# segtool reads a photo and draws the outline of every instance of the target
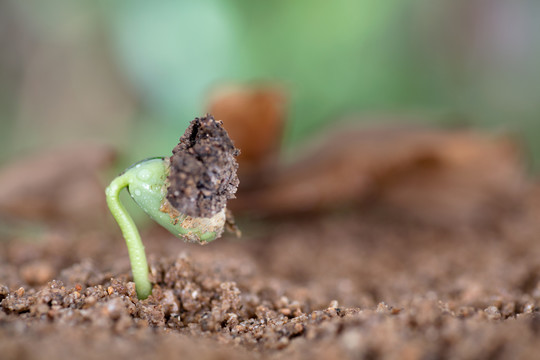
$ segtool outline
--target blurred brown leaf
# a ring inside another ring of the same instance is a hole
[[[451,131],[396,127],[373,129],[343,129],[327,137],[300,159],[288,166],[283,166],[268,179],[268,185],[241,192],[231,205],[240,211],[269,215],[288,215],[333,209],[345,206],[357,206],[361,204],[382,205],[399,213],[415,216],[430,221],[474,221],[522,193],[525,182],[520,152],[515,144],[507,138],[491,136],[467,131]]]
[[[114,158],[115,152],[108,146],[97,144],[78,144],[51,150],[43,151],[24,158],[15,159],[0,170],[0,216],[7,218],[18,218],[30,220],[49,220],[60,219],[77,222],[79,224],[92,223],[91,219],[99,217],[105,205],[103,184],[99,180],[99,172],[110,166]]]
[[[222,88],[212,94],[209,103],[209,112],[217,119],[222,120],[236,147],[242,151],[238,158],[239,166],[239,177],[241,181],[241,186],[245,188],[264,180],[266,174],[274,169],[277,163],[286,113],[286,97],[283,90],[275,86],[259,86],[231,86]]]

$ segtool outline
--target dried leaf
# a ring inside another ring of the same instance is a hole
[[[85,222],[101,213],[104,206],[103,184],[98,179],[99,171],[111,165],[114,157],[114,151],[107,146],[96,144],[82,144],[67,146],[52,150],[43,151],[24,158],[20,158],[3,167],[0,171],[0,215],[7,217],[13,217],[36,220],[47,220],[56,218],[77,219],[81,222]]]
[[[303,157],[290,165],[280,168],[270,180],[268,185],[239,194],[236,209],[268,215],[289,215],[317,211],[323,211],[345,206],[357,206],[363,203],[384,205],[391,209],[435,218],[448,217],[459,220],[482,217],[482,211],[488,211],[499,202],[513,198],[523,191],[525,182],[520,153],[515,145],[506,138],[490,136],[467,131],[450,131],[396,127],[373,129],[344,129],[333,134],[313,148]]]
[[[239,164],[239,175],[241,186],[245,188],[261,180],[265,174],[277,165],[278,153],[281,142],[286,110],[286,98],[281,88],[268,86],[250,87],[225,87],[215,92],[210,99],[208,112],[214,115],[216,119],[222,120],[227,131],[234,142],[235,146],[241,150],[238,160]]]

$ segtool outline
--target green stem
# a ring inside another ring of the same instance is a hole
[[[108,206],[111,212],[118,224],[126,241],[127,246],[132,269],[133,278],[136,286],[137,295],[139,299],[145,299],[152,293],[152,286],[149,280],[148,273],[148,266],[144,249],[139,233],[133,220],[119,200],[119,194],[121,190],[129,185],[129,177],[124,174],[114,179],[106,190],[106,197]]]

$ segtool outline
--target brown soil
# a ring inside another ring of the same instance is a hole
[[[465,226],[449,230],[398,219],[381,209],[269,223],[250,221],[244,224],[244,239],[225,238],[205,247],[181,243],[157,227],[142,235],[150,256],[151,276],[155,285],[151,298],[138,301],[130,279],[128,259],[121,238],[102,232],[81,234],[51,233],[33,243],[17,238],[2,242],[0,273],[0,347],[3,359],[22,358],[199,358],[291,358],[295,359],[362,358],[471,358],[535,358],[540,348],[540,247],[538,243],[540,207],[538,190],[531,190],[527,199],[512,216],[501,217],[497,225],[489,228]]]
[[[359,133],[341,137],[319,152],[275,173],[275,181],[241,194],[228,204],[239,212],[243,238],[226,237],[207,246],[185,244],[156,226],[143,232],[154,287],[152,296],[140,302],[135,295],[126,248],[116,225],[96,199],[103,199],[103,187],[97,178],[110,156],[94,157],[101,152],[83,149],[70,159],[45,153],[0,171],[0,359],[87,359],[91,358],[282,359],[537,359],[540,345],[540,188],[525,177],[518,152],[508,142],[468,133],[386,131],[380,136],[370,131],[359,141]],[[253,218],[254,213],[275,216],[264,220]],[[47,164],[43,171],[33,176],[40,164]],[[69,177],[85,169],[84,176]],[[34,226],[39,218],[46,227]]]
[[[223,209],[227,200],[233,198],[239,183],[237,172],[238,165],[235,158],[239,152],[234,146],[226,131],[223,127],[221,121],[216,121],[210,114],[203,117],[194,119],[180,139],[179,143],[173,150],[173,154],[170,159],[170,173],[168,179],[169,184],[167,198],[174,208],[183,213],[193,217],[211,217]]]

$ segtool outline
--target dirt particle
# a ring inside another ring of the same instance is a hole
[[[0,300],[4,299],[8,294],[9,293],[9,289],[8,287],[4,285],[0,285]]]
[[[84,302],[83,308],[88,308],[96,304],[98,300],[95,296],[87,296]]]
[[[165,315],[177,314],[179,313],[180,305],[178,298],[175,296],[172,290],[167,290],[163,292],[163,297],[161,301],[161,302]]]
[[[279,310],[280,313],[286,316],[290,316],[292,312],[291,309],[287,308],[283,308]]]
[[[534,307],[535,309],[534,303],[531,303],[529,302],[525,304],[523,308],[523,313],[528,314],[532,314],[534,311]]]
[[[110,300],[106,303],[105,311],[108,316],[113,320],[118,320],[121,316],[126,310],[122,300],[119,298],[115,298]]]
[[[32,262],[23,266],[20,271],[22,277],[24,281],[30,285],[44,285],[52,279],[54,275],[54,271],[53,267],[49,263],[41,261],[35,261],[37,262]]]
[[[391,313],[392,307],[383,302],[382,302],[378,304],[376,311],[378,313],[389,314]]]
[[[330,309],[334,309],[339,307],[338,301],[336,300],[332,300],[329,305],[328,308]]]
[[[303,332],[304,330],[304,326],[302,324],[298,323],[296,323],[293,328],[294,332],[294,334],[299,334]]]
[[[500,320],[502,317],[502,315],[499,310],[496,306],[490,306],[485,309],[484,308],[484,313],[487,315],[488,319],[493,320]]]

